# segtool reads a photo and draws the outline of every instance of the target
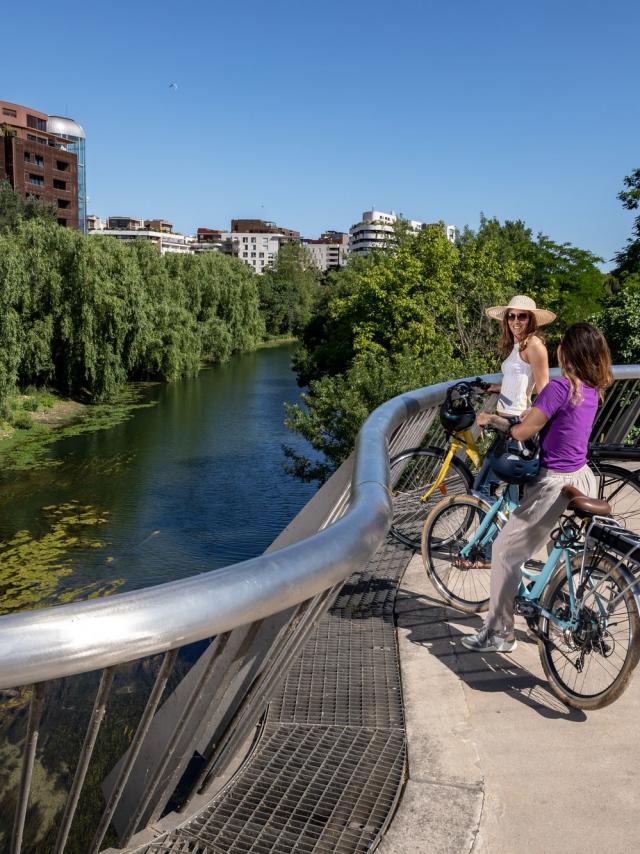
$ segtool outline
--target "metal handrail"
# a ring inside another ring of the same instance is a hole
[[[368,418],[358,436],[351,487],[351,504],[347,513],[324,530],[300,542],[244,562],[182,580],[146,588],[134,592],[0,617],[0,690],[104,668],[165,651],[262,619],[310,598],[337,583],[370,558],[388,531],[392,510],[388,486],[388,443],[395,429],[414,414],[440,403],[451,382],[444,382],[397,396],[379,407]],[[614,369],[615,380],[640,379],[640,366],[619,366]],[[500,382],[501,374],[485,375],[487,382]]]
[[[443,383],[399,396],[379,407],[368,419],[358,437],[351,488],[350,510],[340,519],[310,538],[254,559],[183,580],[162,584],[133,592],[0,617],[0,689],[16,687],[108,667],[181,646],[261,619],[302,602],[341,581],[370,558],[388,531],[392,510],[388,486],[388,461],[387,444],[394,430],[408,417],[440,401],[449,383]]]

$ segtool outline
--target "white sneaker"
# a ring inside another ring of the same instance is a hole
[[[514,651],[517,647],[517,642],[515,638],[509,639],[490,632],[487,628],[483,628],[479,632],[462,637],[461,642],[464,647],[472,651],[485,652],[494,652],[509,653]]]

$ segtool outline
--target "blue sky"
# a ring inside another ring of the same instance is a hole
[[[640,110],[637,37],[640,27],[639,2],[458,0],[454,3],[407,0],[360,3],[316,2],[171,2],[47,3],[35,0],[22,15],[14,3],[3,10],[0,98],[75,118],[86,129],[89,209],[93,213],[167,218],[187,233],[199,226],[228,227],[231,217],[262,217],[314,237],[327,228],[346,230],[372,205],[417,219],[477,226],[480,214],[517,219],[561,242],[568,241],[610,259],[631,233],[632,217],[615,198],[624,176],[640,165]]]

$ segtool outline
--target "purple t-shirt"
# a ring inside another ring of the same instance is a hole
[[[553,471],[574,472],[586,464],[588,443],[599,402],[598,391],[582,382],[582,399],[576,406],[570,400],[572,388],[568,379],[564,377],[550,381],[539,394],[534,403],[535,407],[543,412],[549,420],[540,432],[540,465]]]

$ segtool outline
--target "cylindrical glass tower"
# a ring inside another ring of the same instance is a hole
[[[47,132],[52,133],[68,141],[66,149],[76,154],[78,174],[78,212],[79,226],[82,233],[86,235],[87,227],[86,223],[87,209],[86,178],[86,164],[85,143],[86,137],[83,128],[72,119],[60,116],[49,116],[47,123]]]

